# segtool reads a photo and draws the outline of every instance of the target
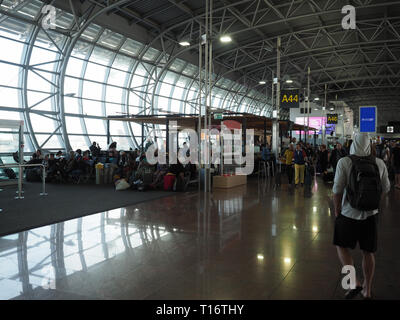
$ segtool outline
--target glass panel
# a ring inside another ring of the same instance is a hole
[[[105,120],[95,119],[86,118],[85,121],[88,133],[91,134],[106,134],[105,125]]]
[[[82,136],[80,136],[70,135],[69,138],[70,143],[73,150],[82,149],[80,150],[85,150],[89,147],[88,146],[84,137]]]
[[[174,99],[171,99],[171,111],[178,113],[180,113],[181,102]]]
[[[37,114],[31,113],[30,116],[34,132],[53,132],[55,128],[55,121],[51,119]]]
[[[78,98],[70,97],[64,97],[64,104],[65,112],[68,113],[80,113],[79,109]]]
[[[20,63],[23,50],[24,46],[24,44],[22,43],[0,37],[0,48],[3,48],[0,52],[0,60],[2,60],[16,63]],[[7,50],[4,50],[4,48],[7,48]]]
[[[99,26],[94,24],[90,24],[85,30],[82,34],[81,37],[85,39],[85,40],[94,41],[98,34],[102,28]]]
[[[106,29],[102,34],[98,42],[100,44],[104,46],[108,47],[112,49],[116,49],[120,44],[123,39],[123,36],[119,34],[115,33],[110,30]]]
[[[4,87],[0,87],[0,98],[1,96],[0,102],[0,106],[5,107],[11,107],[18,108],[19,106],[19,102],[18,98],[20,94],[21,93],[19,89],[13,89]]]
[[[50,148],[57,148],[61,149],[62,148],[58,137],[57,135],[53,135],[43,146],[43,148],[47,149]],[[48,139],[49,135],[36,134],[36,138],[37,140],[39,145],[43,145],[42,144],[46,139]]]
[[[89,136],[91,143],[95,142],[99,144],[100,148],[103,150],[107,150],[108,148],[107,141],[107,137],[105,136]]]
[[[79,134],[83,134],[84,132],[82,127],[81,124],[80,118],[74,117],[66,117],[66,121],[67,131],[68,133]]]
[[[162,111],[168,111],[169,109],[168,107],[170,98],[160,97],[158,97],[157,102],[157,107],[159,112]]]
[[[66,70],[66,74],[78,77],[82,76],[81,75],[82,69],[84,61],[83,60],[72,57],[70,57]]]
[[[110,51],[99,47],[95,47],[90,57],[89,61],[95,62],[104,65],[109,65],[110,62],[114,54],[114,53]]]
[[[55,67],[55,63],[47,63],[45,62],[49,62],[54,61],[57,59],[57,53],[55,52],[40,48],[36,47],[33,47],[31,58],[29,64],[32,65],[41,64],[40,66],[35,66],[35,68],[53,71]],[[45,78],[50,78],[51,80],[51,76],[50,74]],[[46,64],[42,64],[40,63],[44,63]]]
[[[50,29],[47,29],[45,34],[44,30],[40,30],[37,37],[35,42],[35,46],[38,46],[44,48],[48,48],[58,52],[58,48],[62,48],[65,37],[61,34],[57,32]]]
[[[3,153],[14,152],[19,149],[19,129],[18,127],[12,128],[4,128],[0,126],[0,131],[6,131],[11,133],[1,133],[0,136],[0,152]]]
[[[122,113],[122,105],[120,104],[106,103],[106,112],[107,116],[114,115],[121,115]]]
[[[78,40],[71,54],[71,55],[78,58],[85,59],[86,57],[89,53],[91,49],[92,45],[85,42],[79,41]]]
[[[71,94],[75,94],[75,96],[78,96],[80,80],[68,77],[65,77],[64,84],[64,94],[67,95]]]
[[[23,15],[26,19],[27,17],[32,19],[35,18],[39,13],[40,15],[40,9],[42,5],[41,1],[33,0],[32,1],[28,1],[22,4],[24,5],[18,9],[18,12],[23,14]],[[16,1],[14,0],[14,5]],[[22,1],[19,2],[22,3]]]
[[[157,50],[152,48],[148,48],[148,49],[143,57],[143,60],[151,61],[155,61],[156,57],[161,53]]]
[[[103,66],[102,66],[92,63],[89,62],[87,66],[87,67],[84,78],[88,80],[100,81],[104,81],[105,75],[107,68]]]
[[[136,41],[131,39],[127,39],[121,49],[121,53],[122,52],[131,56],[137,56],[144,45]]]
[[[125,150],[127,151],[131,147],[130,142],[131,141],[130,138],[126,137],[112,137],[112,141],[117,142],[117,149],[120,150]]]
[[[87,81],[84,81],[83,86],[83,93],[82,95],[83,97],[92,99],[101,100],[102,98],[102,92],[103,86],[100,84],[95,83]]]
[[[113,84],[119,86],[124,86],[126,78],[128,75],[128,73],[112,69],[110,72],[108,80],[108,84]]]
[[[110,134],[113,135],[126,135],[126,134],[123,123],[122,121],[110,121]]]
[[[118,54],[116,57],[112,66],[114,68],[120,69],[126,71],[128,71],[132,62],[132,59],[128,57]]]
[[[122,101],[123,89],[118,88],[110,86],[107,86],[106,93],[106,99],[104,99],[108,102],[116,102],[121,103]]]
[[[182,99],[183,97],[184,91],[186,91],[182,88],[175,86],[174,89],[173,93],[173,97],[177,99]]]
[[[36,110],[43,110],[50,111],[52,110],[50,94],[46,93],[41,93],[30,91],[27,92],[28,102],[28,106],[31,107],[37,104],[34,108]]]
[[[18,112],[12,112],[0,110],[0,119],[11,120],[21,120],[21,118],[22,114]]]
[[[51,92],[53,85],[48,81],[52,81],[48,79],[48,74],[45,74],[42,72],[35,70],[35,72],[34,72],[30,70],[28,72],[28,89],[42,91],[47,92]]]
[[[102,116],[103,114],[102,103],[99,101],[94,101],[90,100],[82,99],[83,109],[83,114],[88,115]]]
[[[166,83],[162,83],[161,86],[160,91],[160,95],[169,97],[171,95],[172,85]]]
[[[19,73],[22,72],[22,68],[8,64],[4,63],[0,63],[0,75],[4,75],[0,77],[0,85],[12,86],[17,87],[18,83]]]

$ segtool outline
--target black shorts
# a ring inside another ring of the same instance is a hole
[[[394,170],[395,174],[400,174],[400,166],[394,166]]]
[[[333,241],[334,245],[345,248],[349,248],[354,249],[358,242],[361,250],[372,253],[376,252],[377,248],[377,221],[378,223],[377,215],[370,216],[365,220],[358,220],[352,219],[341,215],[337,217],[335,222],[334,239]]]

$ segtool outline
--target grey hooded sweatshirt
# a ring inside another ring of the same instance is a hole
[[[351,207],[350,203],[346,200],[346,187],[348,183],[352,165],[352,160],[348,157],[344,157],[338,161],[334,182],[333,191],[334,194],[343,194],[342,207],[342,215],[357,220],[364,220],[373,215],[378,213],[378,210],[370,211],[360,211]],[[350,150],[350,155],[354,155],[362,157],[371,155],[371,147],[369,135],[365,133],[357,133],[354,137]],[[390,192],[390,183],[386,166],[382,159],[376,158],[376,162],[379,169],[380,177],[381,177],[382,189],[383,194]]]

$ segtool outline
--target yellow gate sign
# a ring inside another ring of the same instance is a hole
[[[283,108],[299,108],[299,104],[300,100],[299,95],[299,91],[297,90],[284,90],[282,91],[281,92],[281,96],[280,107]]]
[[[328,114],[327,117],[327,124],[337,124],[338,122],[338,114]]]

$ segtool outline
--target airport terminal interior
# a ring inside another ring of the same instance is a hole
[[[400,1],[387,0],[0,0],[0,300],[391,300],[400,300],[400,251],[398,247],[400,231]]]

